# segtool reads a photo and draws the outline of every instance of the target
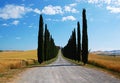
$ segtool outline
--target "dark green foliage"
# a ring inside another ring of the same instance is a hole
[[[43,19],[42,15],[40,15],[39,26],[38,39],[38,47],[37,51],[38,61],[40,63],[42,63],[44,59],[44,51],[43,42],[44,44],[43,38],[43,34],[44,28],[43,26],[44,22],[43,24]]]
[[[73,31],[71,36],[67,44],[62,50],[63,55],[68,58],[75,60],[77,60],[76,53],[76,33],[74,28],[74,31]]]
[[[88,61],[88,41],[87,28],[87,22],[86,15],[86,11],[87,10],[83,9],[82,16],[83,25],[82,34],[82,60],[85,65]]]
[[[45,31],[44,33],[43,23],[43,19],[41,14],[40,17],[39,26],[38,41],[38,48],[37,52],[38,56],[38,62],[41,63],[44,61],[50,60],[51,59],[57,56],[57,55],[59,48],[55,45],[54,40],[52,37],[51,35],[50,37],[50,33],[49,30],[47,28],[47,24],[45,24]]]
[[[80,23],[78,21],[77,26],[77,57],[78,61],[81,61],[81,38],[80,27]]]
[[[3,52],[3,50],[0,50],[0,52]]]
[[[49,37],[47,26],[47,24],[45,24],[45,28],[44,39],[44,61],[48,60],[47,59],[47,54],[48,56],[47,52],[48,54],[48,49]]]
[[[46,29],[45,27],[45,33],[44,46],[44,51],[45,61],[49,60],[57,56],[58,50],[58,49],[55,44],[54,42],[54,38],[53,40],[52,36],[50,36],[50,33],[47,28],[47,25],[45,25]]]
[[[76,33],[74,28],[74,32],[73,30],[72,34],[67,44],[64,48],[62,48],[63,55],[68,58],[78,61],[82,61],[85,65],[88,61],[88,42],[87,27],[87,22],[86,15],[86,11],[87,10],[83,9],[82,16],[82,22],[83,20],[82,29],[82,52],[81,49],[81,37],[80,28],[80,24],[78,21],[77,26],[77,44],[76,41]]]
[[[74,28],[73,35],[73,52],[74,60],[77,60],[77,56],[76,53],[77,55],[76,44],[76,32]]]

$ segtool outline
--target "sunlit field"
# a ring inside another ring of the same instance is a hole
[[[35,50],[30,51],[18,52],[20,51],[16,52],[18,51],[14,52],[10,51],[12,52],[0,52],[0,73],[3,72],[4,72],[10,69],[15,69],[24,67],[30,64],[34,64],[37,59],[37,51]]]
[[[100,55],[94,54],[90,54],[89,57],[89,63],[94,65],[97,66],[108,69],[112,71],[120,72],[120,56],[115,56],[117,57],[111,56]]]

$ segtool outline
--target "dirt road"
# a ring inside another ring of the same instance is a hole
[[[120,83],[120,80],[113,77],[102,72],[91,69],[86,68],[81,66],[78,66],[69,62],[65,60],[61,57],[61,49],[58,54],[59,56],[57,60],[53,63],[47,66],[43,67],[38,67],[32,68],[28,70],[21,74],[19,78],[14,81],[13,83]]]

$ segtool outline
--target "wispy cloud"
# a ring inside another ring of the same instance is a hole
[[[109,4],[113,1],[111,0],[88,0],[88,3],[94,3],[92,4],[101,3]]]
[[[49,6],[45,6],[42,10],[42,13],[45,14],[49,15],[62,14],[63,12],[61,6],[57,6],[47,5]]]
[[[57,19],[53,19],[50,18],[46,19],[46,21],[50,21],[59,22],[61,20]]]
[[[31,28],[34,26],[30,25],[27,27]]]
[[[36,7],[33,11],[38,14],[41,14],[41,11],[37,8]]]
[[[73,7],[77,6],[77,3],[73,3],[68,5],[67,4],[64,8],[65,13],[66,12],[76,13],[80,12],[78,10]]]
[[[21,39],[21,37],[17,37],[14,39],[19,40]]]
[[[103,6],[104,5],[109,12],[110,10],[110,13],[116,13],[114,14],[120,13],[120,0],[87,0],[86,2],[97,5],[99,8],[99,6]],[[82,1],[83,1],[84,0],[82,0]]]
[[[9,26],[7,23],[5,23],[1,25],[4,26],[6,27]]]
[[[67,16],[65,17],[64,18],[63,16],[62,21],[68,21],[66,20],[75,21],[76,19],[76,18],[72,16]]]
[[[20,23],[18,22],[20,21],[16,20],[11,23],[14,25],[18,25]]]
[[[105,8],[108,10],[112,13],[120,13],[120,7],[116,7],[108,6]]]
[[[34,4],[29,4],[29,6],[34,6]]]

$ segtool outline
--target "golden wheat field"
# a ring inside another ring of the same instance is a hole
[[[120,56],[113,57],[113,56],[97,55],[98,54],[90,54],[89,57],[89,63],[94,65],[97,66],[108,69],[113,71],[120,72]]]
[[[28,51],[18,52],[20,51],[16,52],[18,51],[14,52],[15,51],[11,52],[13,51],[9,52],[0,52],[0,72],[2,72],[6,71],[10,69],[15,69],[24,67],[29,64],[34,64],[35,62],[36,59],[37,61],[37,51],[35,50],[30,50],[32,51]]]

